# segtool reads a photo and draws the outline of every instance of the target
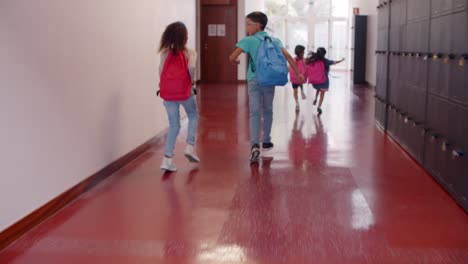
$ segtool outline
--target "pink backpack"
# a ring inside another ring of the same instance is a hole
[[[296,58],[295,57],[295,61],[300,73],[304,75],[304,78],[307,78],[306,73],[306,66],[304,62],[304,60],[300,60]],[[290,79],[291,83],[296,84],[301,84],[304,82],[300,82],[293,69],[291,68],[293,67],[289,67]]]
[[[175,56],[171,50],[168,54],[161,74],[160,83],[160,95],[164,100],[171,101],[180,101],[185,100],[189,98],[191,94],[191,79],[188,68],[188,61],[183,52],[178,52]]]
[[[327,82],[327,78],[325,69],[325,65],[323,61],[322,60],[318,60],[318,61],[313,62],[308,65],[308,83],[312,83],[310,84],[315,85],[323,84]]]

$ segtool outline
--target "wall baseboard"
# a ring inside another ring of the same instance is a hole
[[[49,218],[76,199],[78,197],[91,189],[105,179],[109,177],[129,163],[141,155],[154,145],[162,144],[166,135],[167,131],[162,132],[125,155],[114,161],[105,167],[55,198],[34,211],[6,229],[0,232],[0,251],[8,247],[9,246],[22,236]]]

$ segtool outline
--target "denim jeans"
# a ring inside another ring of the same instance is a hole
[[[198,116],[197,107],[194,94],[191,97],[184,101],[164,101],[164,105],[168,116],[169,124],[169,131],[166,140],[164,155],[168,157],[173,157],[176,140],[180,130],[180,114],[179,110],[181,104],[187,114],[188,120],[188,129],[186,143],[191,145],[195,144],[198,122]]]
[[[263,113],[263,143],[271,143],[271,132],[273,116],[273,102],[275,90],[275,86],[271,86],[265,87],[259,86],[255,79],[248,82],[249,102],[249,112],[250,134],[250,141],[251,145],[259,144],[260,131],[261,119],[261,113]]]

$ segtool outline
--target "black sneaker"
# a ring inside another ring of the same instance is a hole
[[[253,163],[258,163],[259,161],[260,152],[260,148],[258,144],[254,144],[256,145],[253,145],[251,149],[251,153],[250,162]]]
[[[314,107],[315,106],[317,102],[316,98],[313,102]]]
[[[271,143],[263,143],[262,146],[263,151],[268,151],[272,149],[274,145],[274,144],[270,142]]]
[[[323,112],[321,108],[319,108],[321,107],[317,108],[318,114],[319,115],[321,115]]]

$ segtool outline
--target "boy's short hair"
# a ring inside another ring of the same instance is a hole
[[[298,56],[302,53],[305,52],[305,47],[301,45],[297,45],[295,48],[295,55]]]
[[[247,15],[247,19],[248,18],[254,22],[259,23],[261,27],[262,30],[264,30],[268,22],[268,17],[264,13],[257,11],[256,11]]]

